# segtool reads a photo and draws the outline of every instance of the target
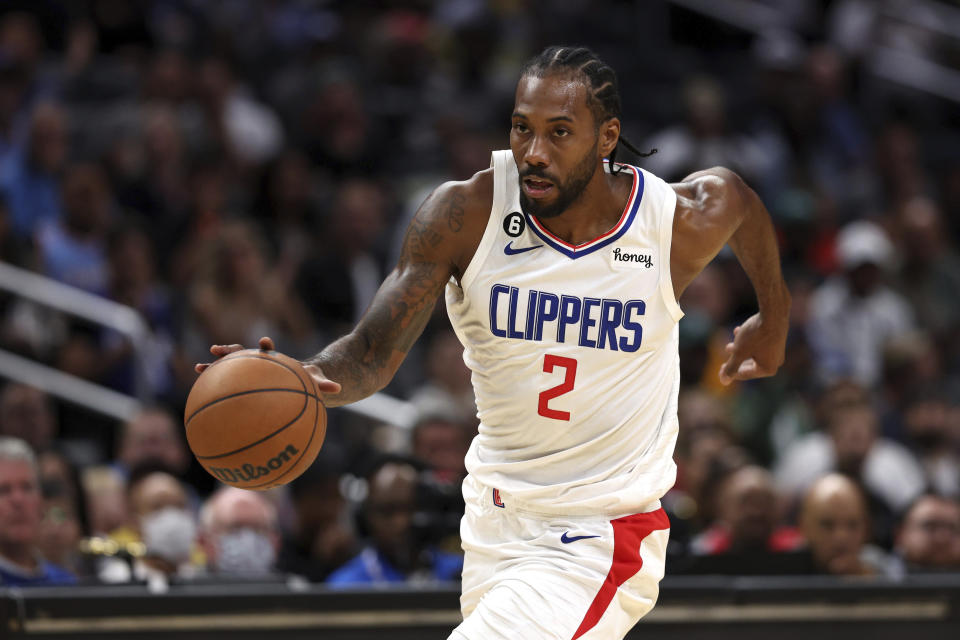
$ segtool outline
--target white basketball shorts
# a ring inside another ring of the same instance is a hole
[[[667,516],[657,502],[652,511],[611,519],[598,516],[576,516],[536,513],[514,504],[510,497],[469,477],[464,482],[465,514],[460,526],[465,558],[460,609],[465,620],[451,633],[449,640],[619,640],[654,606],[663,574],[669,527]]]

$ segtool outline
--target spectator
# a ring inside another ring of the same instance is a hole
[[[388,201],[380,184],[368,178],[352,178],[341,182],[331,206],[333,219],[329,221],[328,237],[324,239],[323,250],[304,262],[297,277],[297,289],[317,322],[327,335],[340,335],[350,328],[353,322],[361,316],[378,288],[383,272],[382,257],[376,245],[383,232],[388,219]]]
[[[913,329],[913,313],[906,300],[883,283],[883,275],[898,258],[893,246],[883,231],[872,222],[858,221],[845,226],[838,235],[836,249],[844,273],[831,278],[816,290],[810,302],[810,319],[807,338],[813,350],[818,374],[822,381],[833,382],[842,377],[850,377],[871,389],[880,379],[884,346],[891,339]]]
[[[422,417],[413,427],[411,439],[411,452],[414,457],[427,465],[435,475],[458,484],[466,474],[465,457],[475,430],[464,424],[439,415]]]
[[[125,337],[114,332],[106,332],[102,341],[108,364],[105,380],[111,387],[132,395],[136,393],[134,381],[138,375],[146,375],[145,385],[151,397],[169,398],[174,391],[179,351],[176,341],[176,314],[170,294],[157,275],[152,242],[145,230],[130,224],[114,230],[109,240],[110,297],[116,301],[131,307],[139,312],[150,328],[150,333],[138,344],[144,354],[144,361],[139,364],[144,368],[138,369],[130,344]]]
[[[915,458],[904,446],[878,435],[878,417],[862,389],[851,383],[839,383],[830,392],[836,397],[849,394],[827,409],[824,418],[826,432],[814,432],[794,442],[777,465],[775,472],[778,484],[788,495],[797,496],[804,492],[821,476],[832,471],[841,472],[862,485],[872,499],[873,513],[880,538],[888,539],[891,533],[893,515],[902,512],[923,490],[925,482],[923,472]]]
[[[39,259],[43,272],[51,278],[94,294],[106,296],[108,292],[108,267],[106,245],[106,233],[109,220],[111,201],[110,188],[104,173],[97,165],[79,164],[68,167],[63,182],[63,217],[45,222],[39,227],[37,240]]]
[[[811,563],[810,568],[812,572],[839,575],[879,575],[888,570],[888,561],[879,549],[868,545],[869,527],[866,501],[859,489],[849,478],[838,474],[829,474],[816,481],[806,494],[800,515],[800,525],[808,546],[807,554]]]
[[[705,555],[727,553],[757,553],[790,551],[796,549],[801,541],[800,533],[794,528],[780,525],[782,504],[775,490],[772,475],[765,469],[755,466],[747,466],[732,472],[724,481],[718,494],[717,519],[711,527],[694,538],[691,544],[691,551],[695,554]]]
[[[250,222],[232,222],[224,225],[213,248],[206,273],[196,280],[190,292],[190,307],[193,318],[202,335],[198,339],[198,344],[254,344],[262,335],[274,335],[278,340],[309,345],[312,339],[312,329],[308,314],[298,298],[279,281],[268,260],[265,245],[255,227]],[[198,357],[203,357],[206,347],[198,347]]]
[[[925,494],[916,500],[907,512],[897,535],[896,551],[907,573],[917,573],[960,569],[960,504],[956,500],[934,494]]]
[[[57,481],[44,480],[42,485],[43,515],[36,545],[43,557],[66,569],[74,575],[83,577],[91,575],[91,568],[85,557],[80,552],[80,543],[85,534],[83,522],[84,515],[80,510],[80,504],[64,485]]]
[[[125,423],[122,427],[118,445],[115,466],[125,476],[133,469],[148,463],[160,463],[176,474],[181,474],[186,471],[189,461],[182,430],[168,410],[160,407],[153,407],[144,410]]]
[[[686,122],[680,125],[672,126],[655,134],[642,146],[657,149],[658,153],[646,160],[645,165],[652,172],[668,180],[679,180],[702,167],[720,165],[730,167],[744,175],[751,184],[755,182],[768,158],[764,157],[764,149],[746,136],[734,134],[728,130],[726,100],[723,89],[715,79],[706,77],[697,77],[688,81],[683,88],[683,100]]]
[[[280,542],[280,534],[276,510],[272,504],[259,493],[226,486],[216,491],[203,506],[200,515],[200,543],[205,553],[208,571],[218,577],[266,578],[275,575],[275,564]]]
[[[284,535],[277,564],[278,570],[284,573],[304,576],[312,582],[323,582],[331,572],[353,557],[357,549],[357,540],[344,495],[341,490],[341,474],[344,463],[342,452],[331,442],[325,442],[314,464],[290,484],[290,494],[295,514],[293,525]]]
[[[368,533],[367,544],[358,555],[332,574],[326,582],[333,586],[362,585],[384,585],[392,583],[425,583],[458,579],[462,566],[462,556],[427,548],[421,548],[414,536],[413,517],[417,509],[416,497],[417,472],[411,465],[397,462],[386,462],[375,469],[368,478],[368,495],[362,507],[361,516]]]
[[[9,206],[14,233],[23,238],[32,238],[41,225],[59,220],[62,212],[59,178],[67,153],[66,118],[64,111],[56,104],[45,102],[37,105],[32,112],[26,147],[9,153],[0,165],[0,191]]]
[[[243,165],[254,165],[263,163],[276,156],[283,144],[283,131],[282,124],[270,108],[256,101],[250,93],[237,83],[235,75],[225,59],[212,57],[201,63],[197,76],[198,86],[202,105],[209,120],[207,129],[222,137],[218,142]]]
[[[86,467],[81,474],[84,496],[87,507],[91,534],[97,536],[105,536],[125,526],[130,520],[126,493],[125,478],[116,468],[106,465]]]
[[[75,577],[64,569],[49,562],[41,554],[38,543],[43,515],[39,473],[36,459],[32,450],[23,440],[0,436],[0,583],[4,586],[31,586],[71,584],[76,581]]]
[[[960,453],[954,441],[954,432],[960,426],[952,424],[951,403],[945,392],[931,389],[916,394],[903,410],[903,414],[907,438],[924,471],[926,483],[934,492],[955,499],[960,497]]]
[[[9,382],[0,393],[0,435],[23,439],[34,451],[42,451],[51,447],[59,430],[54,406],[47,395],[37,389],[21,383]]]
[[[446,327],[434,334],[428,343],[425,361],[426,381],[412,393],[410,401],[418,410],[423,417],[434,415],[445,415],[448,419],[465,424],[476,422],[476,409],[469,369],[463,361],[463,346],[452,330]]]
[[[140,467],[131,474],[128,495],[132,520],[130,529],[112,532],[111,536],[125,549],[134,549],[133,543],[143,542],[143,555],[128,562],[121,559],[110,559],[102,564],[98,572],[100,579],[109,583],[144,581],[153,588],[163,591],[172,579],[190,579],[198,576],[200,564],[196,556],[196,521],[188,506],[187,490],[176,477],[155,467]]]
[[[899,288],[915,310],[919,325],[932,336],[937,348],[937,360],[946,362],[955,361],[960,351],[954,338],[960,329],[960,270],[960,256],[945,224],[944,214],[936,201],[926,197],[914,197],[898,209],[894,221],[902,247],[904,258],[899,280]]]

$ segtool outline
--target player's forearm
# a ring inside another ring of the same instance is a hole
[[[432,313],[438,296],[448,275],[434,264],[400,265],[384,282],[363,318],[352,332],[334,342],[305,364],[318,365],[326,378],[341,384],[341,392],[334,394],[325,394],[323,400],[326,406],[339,406],[360,400],[378,391],[388,384],[410,349],[422,332]]]
[[[341,384],[341,392],[334,394],[324,394],[323,401],[327,407],[339,406],[357,401],[369,396],[383,388],[390,380],[399,365],[399,360],[394,367],[389,359],[373,356],[364,346],[368,341],[354,331],[331,344],[318,354],[305,363],[318,366],[326,377]],[[403,354],[399,354],[398,359],[402,360]]]
[[[748,276],[756,292],[760,312],[763,317],[786,322],[791,302],[790,295],[782,274],[778,247],[774,228],[768,212],[754,191],[741,183],[741,200],[744,211],[740,224],[728,242]]]

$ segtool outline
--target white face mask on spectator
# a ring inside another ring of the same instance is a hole
[[[270,574],[275,560],[275,551],[274,546],[269,538],[261,532],[248,528],[242,528],[223,534],[218,540],[218,551],[214,569],[221,574],[252,576],[262,576]]]
[[[143,541],[146,546],[148,554],[159,557],[172,563],[177,564],[189,560],[193,546],[196,532],[196,526],[192,517],[187,510],[174,507],[166,507],[144,517],[142,525]]]

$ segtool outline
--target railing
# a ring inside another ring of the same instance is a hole
[[[150,328],[135,309],[83,291],[43,276],[0,261],[0,289],[30,301],[111,329],[124,336],[130,342],[135,363],[135,396],[127,395],[0,349],[0,377],[28,384],[50,395],[120,421],[126,421],[138,412],[144,403],[151,399],[147,381],[148,356],[143,347],[150,335]],[[412,427],[416,419],[416,411],[410,403],[384,394],[378,393],[359,402],[342,407],[346,410],[377,421],[405,428]]]
[[[960,103],[960,71],[933,59],[924,52],[882,42],[876,37],[865,55],[868,69],[876,76],[890,82],[955,102]],[[877,0],[871,7],[876,17],[873,33],[883,32],[883,26],[898,23],[910,25],[946,41],[960,39],[960,9],[941,2],[931,2],[927,0]],[[752,34],[760,34],[771,29],[789,29],[790,25],[786,14],[774,4],[758,0],[668,0],[674,5]]]

